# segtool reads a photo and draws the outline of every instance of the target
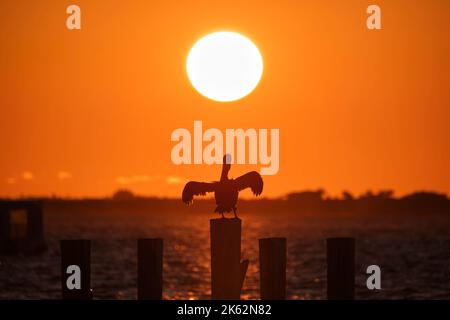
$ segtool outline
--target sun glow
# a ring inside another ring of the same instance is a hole
[[[263,59],[258,49],[252,41],[239,33],[222,31],[209,34],[197,41],[191,49],[187,58],[186,68],[189,79],[194,88],[201,94],[210,99],[221,102],[228,102],[237,100],[243,98],[253,91],[258,84],[261,78],[263,70]]]

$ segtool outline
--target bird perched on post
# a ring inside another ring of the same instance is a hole
[[[192,204],[194,196],[205,195],[210,192],[214,192],[217,207],[216,207],[215,211],[221,214],[224,219],[224,213],[233,211],[235,218],[237,218],[236,207],[239,191],[249,188],[252,190],[253,194],[257,196],[261,194],[263,190],[263,181],[261,175],[255,171],[252,171],[241,176],[235,179],[229,179],[228,176],[231,166],[231,158],[228,154],[223,157],[223,166],[220,181],[208,182],[201,182],[191,181],[186,184],[183,190],[182,197],[182,201],[187,204]]]

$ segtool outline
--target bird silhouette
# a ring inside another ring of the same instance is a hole
[[[225,218],[224,213],[233,211],[235,218],[237,218],[236,207],[239,191],[249,188],[252,190],[253,194],[257,196],[261,194],[263,190],[263,181],[261,175],[255,171],[249,172],[235,179],[229,179],[228,176],[231,166],[231,158],[228,154],[223,157],[223,163],[220,181],[206,182],[189,181],[185,186],[182,193],[182,201],[188,205],[192,203],[194,196],[205,195],[210,192],[214,192],[217,207],[216,207],[215,211],[221,214],[223,219]]]

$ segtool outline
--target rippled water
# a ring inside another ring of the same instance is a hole
[[[450,299],[450,218],[435,217],[403,218],[359,218],[322,216],[306,217],[279,214],[275,216],[252,214],[242,214],[243,225],[242,256],[250,260],[242,297],[246,299],[259,299],[258,262],[258,238],[276,236],[288,237],[288,247],[287,292],[290,299],[324,299],[326,290],[325,238],[335,236],[354,236],[357,240],[357,298],[364,299],[382,298],[395,299],[401,298],[416,299],[421,298]],[[136,299],[136,239],[147,237],[164,237],[164,298],[169,299],[208,299],[210,292],[209,218],[216,218],[209,214],[193,214],[188,216],[177,214],[92,214],[82,213],[62,214],[54,212],[45,215],[46,233],[49,250],[41,256],[25,257],[0,257],[0,298],[28,298],[32,299],[49,298],[60,298],[60,268],[59,239],[83,238],[93,240],[91,252],[92,270],[92,283],[96,299]],[[378,264],[382,270],[382,291],[372,292],[365,288],[365,268],[372,264]]]

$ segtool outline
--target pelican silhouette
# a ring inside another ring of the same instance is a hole
[[[217,207],[216,207],[215,211],[221,214],[224,219],[224,213],[233,211],[235,218],[237,218],[236,207],[239,191],[249,188],[252,190],[253,194],[257,196],[261,194],[263,190],[263,181],[261,175],[254,171],[245,174],[235,179],[229,179],[228,176],[231,166],[231,158],[228,154],[223,157],[223,166],[220,181],[209,182],[211,183],[191,181],[186,184],[183,190],[182,197],[182,201],[188,205],[192,203],[194,196],[205,195],[210,192],[214,192]]]

